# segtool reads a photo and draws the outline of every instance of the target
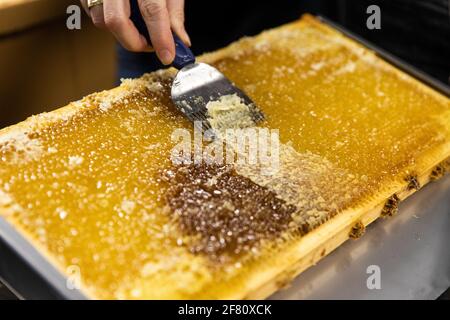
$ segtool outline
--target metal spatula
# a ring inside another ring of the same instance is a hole
[[[207,110],[206,106],[208,102],[217,100],[222,96],[235,94],[241,98],[245,104],[249,106],[251,111],[253,120],[257,123],[264,119],[264,114],[258,109],[250,98],[245,93],[230,82],[223,74],[213,67],[207,64],[195,62],[195,57],[189,48],[174,34],[176,49],[176,57],[172,65],[179,70],[173,82],[171,93],[172,100],[175,104],[186,117],[193,122],[197,121],[202,123],[202,129],[209,129],[210,126],[207,120]]]
[[[173,33],[176,49],[176,56],[172,66],[179,70],[173,82],[171,93],[172,100],[179,110],[190,120],[202,124],[202,130],[210,129],[210,125],[207,120],[207,110],[206,105],[211,101],[217,100],[222,96],[236,94],[242,99],[244,103],[250,107],[252,119],[257,123],[264,119],[264,114],[258,109],[250,98],[245,93],[235,86],[221,73],[213,67],[204,63],[196,63],[195,57],[190,49]],[[150,39],[147,28],[138,8],[137,1],[131,1],[131,20],[133,21],[140,33],[144,35],[150,43]]]

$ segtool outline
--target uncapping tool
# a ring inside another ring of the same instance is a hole
[[[172,99],[175,104],[190,121],[201,121],[203,125],[203,129],[209,129],[210,127],[207,121],[207,107],[208,102],[217,100],[222,96],[235,94],[241,98],[245,104],[250,107],[251,115],[252,119],[257,123],[264,119],[264,115],[255,105],[251,99],[220,72],[215,68],[207,64],[196,62],[195,57],[189,48],[175,35],[174,36],[176,47],[176,56],[172,65],[179,70],[173,81],[171,92]]]
[[[191,50],[183,43],[175,33],[173,33],[176,49],[176,54],[172,66],[179,70],[173,81],[171,92],[171,98],[175,105],[187,118],[193,122],[197,122],[202,124],[201,129],[206,130],[211,128],[208,119],[208,115],[207,104],[211,101],[216,101],[222,96],[235,94],[242,99],[243,103],[249,106],[252,118],[255,123],[262,121],[265,117],[261,110],[259,110],[251,99],[220,72],[215,68],[205,63],[197,62],[195,57]],[[131,18],[140,32],[149,39],[148,31],[141,16],[136,16],[133,11]]]

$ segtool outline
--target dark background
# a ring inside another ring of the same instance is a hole
[[[445,0],[304,0],[250,1],[242,1],[237,5],[235,1],[207,1],[208,5],[204,7],[206,1],[188,0],[186,5],[187,23],[187,28],[192,36],[194,45],[193,49],[198,53],[209,51],[222,47],[246,35],[254,35],[265,29],[278,26],[289,21],[296,20],[304,11],[326,16],[377,45],[400,57],[444,82],[448,84],[450,73],[450,1]],[[369,30],[366,26],[367,15],[366,8],[374,3],[381,8],[381,30]],[[223,14],[204,14],[215,11]],[[208,26],[206,33],[204,27]]]
[[[296,20],[304,11],[326,16],[377,45],[398,56],[432,75],[443,82],[448,84],[450,73],[450,1],[445,0],[297,0],[255,1],[223,1],[209,1],[187,0],[186,11],[186,17],[187,29],[192,36],[194,45],[193,49],[198,53],[209,51],[222,47],[246,35],[254,35],[265,29],[278,26],[289,21]],[[381,7],[381,30],[369,30],[366,26],[367,15],[366,8],[373,3]],[[204,14],[215,11],[219,14]]]
[[[255,35],[266,29],[275,27],[297,19],[305,12],[326,16],[373,43],[406,61],[444,83],[449,84],[450,68],[450,0],[287,0],[265,1],[246,0],[236,1],[220,1],[186,0],[186,27],[191,37],[194,53],[199,54],[223,47],[244,36]],[[128,77],[130,72],[136,76],[162,67],[152,54],[129,54],[119,50],[120,77]],[[366,12],[367,6],[377,4],[381,10],[381,30],[368,30],[365,22],[369,16]]]

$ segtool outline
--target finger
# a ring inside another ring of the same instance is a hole
[[[150,51],[149,45],[144,36],[140,34],[134,24],[130,19],[130,4],[129,0],[104,0],[103,4],[105,24],[108,29],[112,33],[125,49],[136,52]]]
[[[171,30],[169,14],[167,10],[166,1],[164,0],[139,0],[138,2],[141,13],[148,29],[152,44],[158,57],[164,65],[169,65],[174,60],[175,54],[175,45]]]
[[[81,4],[88,16],[90,17],[90,11],[88,7],[87,0],[81,0]]]
[[[103,6],[101,5],[97,5],[92,7],[89,9],[91,19],[96,27],[103,29],[106,28],[105,23],[104,17],[104,13]]]
[[[184,23],[185,19],[184,8],[184,0],[167,0],[167,5],[170,18],[171,26],[172,29],[180,38],[186,45],[191,46],[191,42],[189,37],[186,31]]]

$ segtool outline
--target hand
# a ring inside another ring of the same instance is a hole
[[[97,5],[88,10],[87,0],[80,0],[86,11],[91,18],[95,26],[109,30],[122,45],[125,49],[136,52],[148,52],[154,50],[163,64],[167,65],[171,64],[175,56],[175,45],[172,34],[172,29],[186,45],[190,46],[190,40],[184,26],[184,0],[138,0],[139,7],[144,20],[147,26],[153,48],[150,45],[144,36],[140,34],[133,23],[130,19],[130,0],[103,0],[103,5]]]

